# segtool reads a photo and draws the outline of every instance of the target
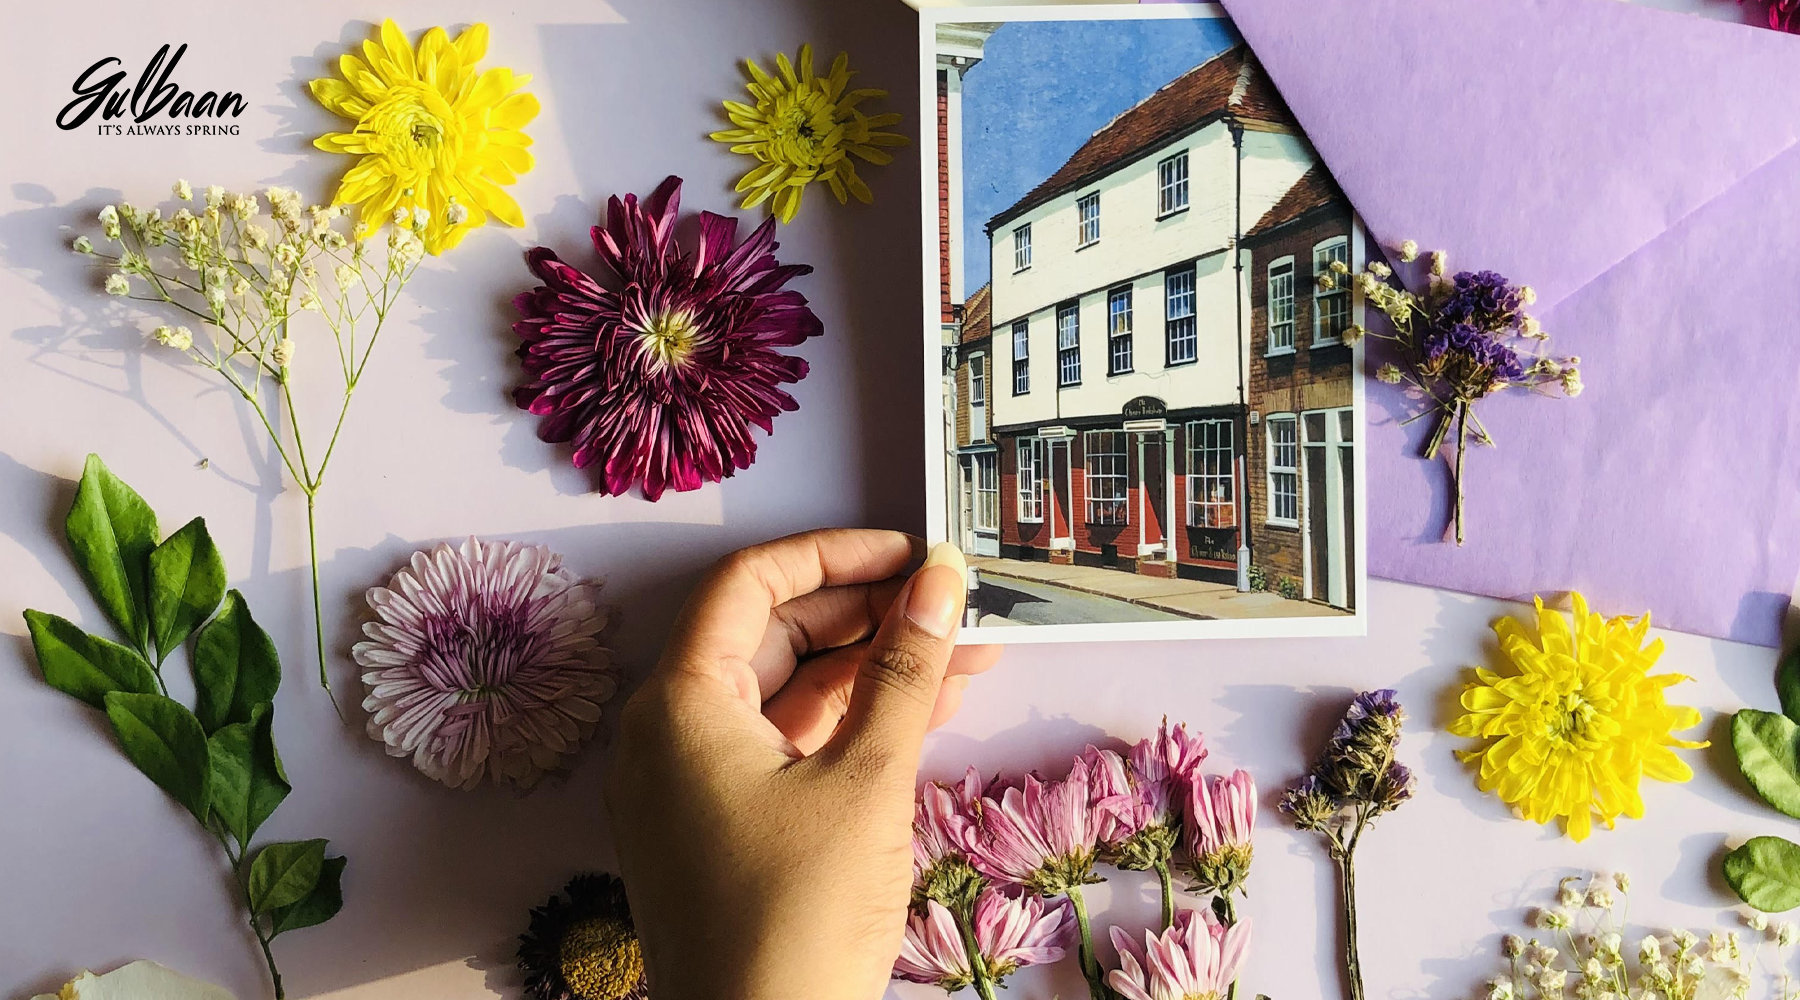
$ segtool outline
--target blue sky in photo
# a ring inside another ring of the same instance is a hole
[[[991,261],[985,225],[995,215],[1009,207],[1062,166],[1100,128],[1166,84],[1239,40],[1227,18],[1058,22],[1013,22],[1002,25],[988,41],[983,61],[965,75],[963,103],[964,278],[967,295],[989,281]]]

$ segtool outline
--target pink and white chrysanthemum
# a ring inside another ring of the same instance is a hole
[[[1188,849],[1196,857],[1214,856],[1226,850],[1250,850],[1257,811],[1255,782],[1249,773],[1240,769],[1226,778],[1197,776],[1191,785],[1187,817]]]
[[[913,912],[909,914],[900,952],[892,972],[893,978],[940,987],[950,993],[969,985],[973,978],[960,932],[950,911],[939,902],[927,900],[925,913]]]
[[[1106,982],[1126,1000],[1219,1000],[1227,995],[1246,957],[1250,938],[1250,923],[1247,919],[1227,929],[1209,911],[1181,911],[1173,926],[1160,934],[1145,930],[1142,947],[1116,925],[1110,935],[1119,955],[1120,968],[1109,972]]]
[[[574,754],[595,729],[603,705],[617,691],[617,677],[598,638],[608,619],[598,604],[599,584],[578,580],[547,547],[511,542],[484,542],[471,537],[455,548],[446,543],[415,554],[385,587],[371,588],[366,597],[379,620],[364,625],[365,639],[352,650],[367,689],[368,733],[396,757],[408,757],[427,776],[456,788],[472,788],[484,778],[526,789]]]
[[[929,881],[934,870],[946,859],[967,861],[974,847],[976,836],[976,824],[973,814],[973,804],[979,795],[980,781],[978,773],[971,767],[960,786],[951,786],[937,782],[928,782],[920,792],[913,825],[914,872],[916,880]]]
[[[975,937],[989,975],[997,982],[1024,966],[1052,964],[1060,961],[1075,940],[1077,925],[1073,907],[1067,898],[1050,900],[1028,893],[1012,896],[997,888],[988,888],[978,899],[975,910]]]
[[[1170,730],[1165,716],[1155,736],[1140,741],[1131,751],[1131,762],[1136,774],[1144,781],[1155,782],[1176,778],[1184,781],[1192,779],[1208,755],[1203,734],[1188,734],[1184,723],[1178,723]]]
[[[1097,843],[1091,803],[1089,764],[1077,758],[1066,780],[1045,783],[1034,776],[1026,776],[1022,787],[1006,787],[998,800],[984,797],[981,804],[979,834],[973,859],[976,868],[993,878],[1022,885],[1041,894],[1054,894],[1091,881]]]
[[[1097,843],[1116,847],[1145,827],[1143,811],[1137,807],[1140,799],[1130,770],[1124,758],[1117,752],[1098,748],[1090,744],[1083,751],[1081,757],[1088,767],[1090,776],[1090,796],[1094,812],[1093,822]]]

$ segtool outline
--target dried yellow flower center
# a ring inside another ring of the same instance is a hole
[[[624,922],[609,916],[598,916],[576,923],[564,934],[558,954],[559,970],[571,990],[583,1000],[621,1000],[630,996],[642,980],[644,967],[640,943],[631,929]]]
[[[672,310],[652,315],[645,325],[640,337],[643,347],[651,354],[657,368],[683,365],[693,353],[700,338],[700,332],[691,312],[684,310]]]
[[[451,152],[446,143],[448,132],[445,121],[454,117],[454,112],[434,89],[413,83],[392,88],[387,96],[373,107],[356,128],[358,133],[369,135],[371,151],[384,155],[398,176],[408,180],[426,176]]]

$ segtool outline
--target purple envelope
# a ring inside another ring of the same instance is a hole
[[[1467,545],[1443,542],[1449,483],[1444,466],[1417,457],[1430,420],[1400,426],[1415,410],[1396,388],[1369,381],[1369,570],[1380,577],[1507,598],[1580,589],[1607,614],[1653,612],[1660,626],[1773,646],[1800,567],[1800,85],[1800,37],[1604,0],[1226,0],[1224,4],[1377,241],[1390,248],[1406,238],[1449,251],[1451,269],[1494,269],[1539,290],[1538,314],[1557,353],[1581,355],[1586,392],[1576,400],[1493,397],[1480,410],[1499,447],[1470,449]]]

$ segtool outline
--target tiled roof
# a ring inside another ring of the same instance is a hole
[[[962,342],[967,343],[991,336],[991,308],[992,286],[990,282],[982,286],[965,304],[962,332]]]
[[[1102,174],[1212,119],[1229,114],[1243,121],[1298,131],[1298,126],[1268,75],[1241,42],[1174,80],[1096,132],[1061,168],[1017,203],[993,218],[990,229],[1026,210],[1087,183]]]
[[[1293,221],[1316,209],[1335,203],[1347,206],[1347,201],[1324,165],[1320,163],[1315,165],[1244,234],[1246,239],[1258,237],[1280,226]]]

